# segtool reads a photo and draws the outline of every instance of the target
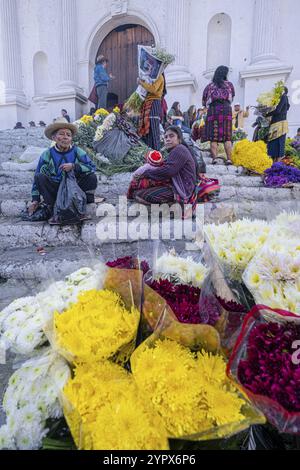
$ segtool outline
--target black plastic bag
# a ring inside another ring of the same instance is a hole
[[[42,203],[41,202],[35,212],[31,215],[30,216],[27,209],[21,212],[21,219],[24,221],[36,222],[41,221],[46,221],[50,218],[51,214],[49,210],[45,204]]]
[[[79,222],[81,216],[85,215],[86,211],[87,198],[85,193],[79,186],[76,179],[74,172],[70,170],[70,172],[65,173],[62,179],[58,190],[57,197],[54,208],[54,215],[60,222],[77,221]]]

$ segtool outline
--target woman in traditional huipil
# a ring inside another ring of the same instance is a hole
[[[227,66],[219,66],[216,70],[211,83],[207,85],[203,93],[202,103],[208,109],[205,127],[206,140],[210,141],[211,153],[213,160],[213,164],[216,163],[218,147],[218,143],[224,143],[225,150],[227,158],[226,164],[231,164],[232,136],[232,111],[231,104],[235,94],[234,86],[227,78],[229,70]]]

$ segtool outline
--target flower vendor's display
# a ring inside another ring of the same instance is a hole
[[[258,104],[262,107],[268,108],[272,108],[277,106],[280,100],[284,90],[285,85],[283,81],[281,81],[283,80],[276,82],[273,88],[270,92],[261,93],[258,97],[257,100]]]
[[[266,170],[272,166],[273,162],[272,158],[269,157],[267,153],[267,146],[263,141],[251,142],[245,139],[236,143],[233,149],[232,156],[232,161],[235,166],[241,166],[248,170],[261,174]]]
[[[114,113],[107,113],[106,117],[105,118],[102,123],[98,125],[94,138],[94,141],[100,141],[103,137],[105,132],[106,132],[112,129],[116,121],[116,114]]]
[[[232,378],[237,379],[253,403],[263,412],[270,422],[282,432],[300,434],[300,363],[292,359],[295,352],[295,342],[300,340],[300,321],[290,313],[282,310],[273,310],[262,305],[253,308],[246,317],[242,331],[228,365],[228,372]]]
[[[183,257],[177,255],[174,249],[157,258],[155,263],[154,274],[154,279],[166,279],[175,284],[185,284],[200,288],[202,285],[204,280],[208,273],[208,269],[200,262],[195,262],[191,256]]]
[[[80,269],[65,278],[65,281],[59,281],[51,284],[46,291],[39,293],[35,296],[25,297],[15,300],[0,312],[0,338],[6,349],[11,349],[13,352],[21,354],[28,354],[45,343],[47,339],[43,330],[46,325],[53,317],[55,311],[62,312],[71,303],[76,301],[79,293],[88,290],[101,288],[105,277],[106,268],[104,264],[99,263],[94,269],[86,267]]]
[[[248,264],[255,254],[265,242],[270,232],[270,226],[267,222],[260,220],[252,220],[246,218],[233,222],[227,222],[223,224],[210,224],[205,226],[205,234],[214,253],[223,271],[227,278],[241,282],[242,278],[242,274]]]
[[[0,429],[0,449],[18,449],[22,450],[35,449],[39,448],[48,431],[46,421],[48,418],[56,419],[62,416],[62,409],[58,398],[63,388],[70,377],[70,370],[65,360],[60,356],[49,349],[40,352],[38,356],[25,362],[21,367],[12,374],[5,392],[2,407],[6,414],[6,423]]]
[[[138,390],[132,376],[121,367],[108,361],[101,363],[86,364],[76,365],[74,378],[70,379],[63,391],[64,412],[75,442],[78,448],[84,450],[165,450],[169,448],[166,431],[162,420],[144,397],[144,393]]]
[[[263,304],[273,308],[288,310],[300,316],[300,234],[296,235],[287,229],[285,233],[278,225],[270,234],[269,238],[247,267],[243,276],[243,279],[246,285],[251,292],[257,304]],[[298,218],[298,230],[300,224]]]
[[[133,354],[131,358],[132,373],[139,389],[153,406],[155,410],[161,417],[166,427],[169,437],[178,438],[187,437],[194,440],[214,438],[227,436],[241,430],[249,425],[248,417],[244,414],[247,404],[238,391],[228,380],[225,373],[226,364],[222,356],[208,353],[203,350],[194,353],[188,348],[183,346],[176,341],[167,338],[157,339],[148,338]],[[262,422],[262,417],[257,415],[258,421]]]
[[[247,139],[248,134],[247,133],[244,129],[240,128],[234,128],[232,134],[232,141],[235,142],[242,140]]]
[[[144,80],[148,83],[152,83],[162,74],[166,67],[174,62],[175,58],[173,55],[168,53],[165,49],[158,47],[139,46],[138,50],[139,74],[140,79]],[[129,109],[137,113],[139,113],[147,94],[147,92],[140,84],[134,93],[129,97],[124,106]],[[149,73],[149,67],[145,67],[145,62],[151,63],[152,71]]]
[[[264,184],[269,187],[282,187],[286,185],[290,185],[294,183],[300,183],[300,169],[286,164],[282,162],[277,162],[272,165],[272,167],[266,170],[264,174],[265,175],[264,180]]]
[[[54,339],[56,346],[67,359],[71,362],[90,362],[112,358],[133,343],[136,336],[139,320],[139,311],[133,306],[128,311],[121,297],[116,292],[112,292],[108,290],[92,290],[82,293],[79,297],[76,303],[71,306],[61,314],[55,312],[54,321]]]

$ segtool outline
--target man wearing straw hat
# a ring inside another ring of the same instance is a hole
[[[32,190],[32,202],[28,209],[28,214],[31,215],[37,210],[42,196],[48,210],[50,219],[47,221],[52,225],[60,225],[59,221],[52,217],[53,209],[55,203],[60,182],[64,172],[74,171],[77,182],[79,186],[86,194],[88,203],[94,202],[94,193],[97,186],[97,178],[95,172],[95,166],[85,152],[78,147],[72,144],[72,139],[77,132],[77,128],[74,124],[68,123],[66,119],[62,118],[58,118],[55,122],[49,125],[45,129],[45,134],[47,138],[54,141],[55,145],[41,154],[35,174]]]

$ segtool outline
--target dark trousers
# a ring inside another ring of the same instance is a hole
[[[107,99],[108,89],[107,85],[98,85],[96,88],[98,100],[97,107],[98,109],[102,108],[106,109],[107,107]]]
[[[35,182],[39,192],[42,196],[46,205],[53,208],[56,200],[59,184],[47,176],[40,173],[35,176]],[[86,193],[87,199],[87,203],[94,203],[94,192],[97,186],[97,177],[95,173],[92,173],[87,175],[81,175],[76,178],[79,187]]]

